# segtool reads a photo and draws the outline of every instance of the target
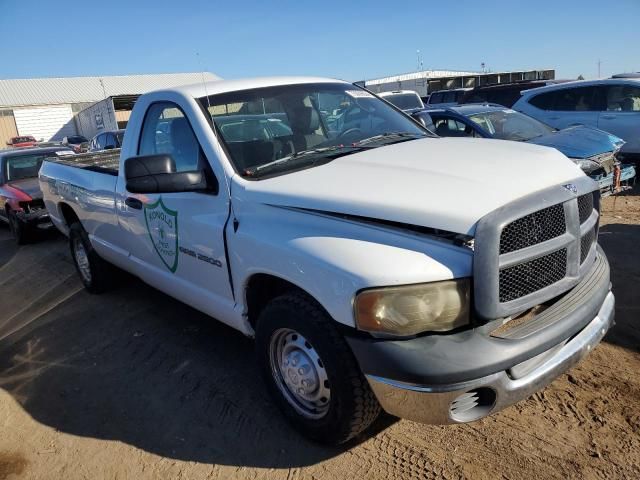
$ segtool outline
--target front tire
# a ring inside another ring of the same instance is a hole
[[[99,256],[92,247],[87,233],[79,222],[72,224],[69,230],[70,251],[77,271],[86,290],[92,293],[101,293],[111,288],[114,282],[114,267]]]
[[[381,408],[360,370],[352,353],[331,317],[311,298],[299,291],[277,297],[268,304],[259,316],[256,335],[257,354],[267,386],[279,408],[296,429],[306,436],[321,443],[337,445],[348,441],[369,427],[380,414]]]
[[[7,216],[11,232],[15,241],[19,245],[25,245],[28,241],[28,234],[27,227],[24,223],[20,221],[15,212],[10,210],[7,212]]]

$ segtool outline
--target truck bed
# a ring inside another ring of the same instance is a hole
[[[56,158],[47,158],[47,161],[98,172],[117,176],[119,169],[120,149],[113,149],[104,151],[70,155],[60,156]]]

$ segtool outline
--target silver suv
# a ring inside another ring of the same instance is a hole
[[[520,99],[514,104],[513,108],[556,128],[561,129],[576,125],[586,125],[595,127],[613,134],[627,141],[620,153],[621,159],[638,163],[640,159],[640,79],[620,78],[601,80],[571,82],[523,91]]]

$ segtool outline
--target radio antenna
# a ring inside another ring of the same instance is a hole
[[[207,109],[208,107],[207,113],[211,116],[212,116],[210,100],[208,93],[204,75],[204,70],[199,54],[199,52],[195,52],[195,54],[197,58],[201,73],[201,78],[203,86],[207,100]],[[215,135],[215,127],[213,130]]]

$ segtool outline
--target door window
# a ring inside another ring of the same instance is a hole
[[[625,85],[613,85],[606,87],[606,111],[632,111],[636,112],[640,111],[640,87]]]
[[[529,99],[529,103],[534,106],[540,109],[545,110],[552,110],[555,102],[556,91],[551,91],[553,92],[549,92],[536,95]]]
[[[472,128],[464,123],[452,118],[432,116],[433,122],[435,126],[435,133],[440,136],[447,137],[460,137],[473,136],[474,133]]]
[[[177,172],[193,171],[199,169],[202,164],[203,155],[199,144],[190,124],[182,111],[177,105],[167,102],[160,102],[152,105],[147,111],[143,125],[138,155],[148,155],[165,153],[171,155],[175,163]]]
[[[111,149],[116,148],[116,142],[113,133],[108,133],[106,134],[105,135],[105,142],[104,149],[109,148]]]
[[[560,111],[595,111],[599,110],[596,97],[596,87],[579,87],[575,88],[565,89],[557,91],[557,96],[553,110]]]
[[[98,135],[95,140],[95,144],[96,150],[103,150],[105,146],[106,136],[107,135],[103,133],[103,134]]]

